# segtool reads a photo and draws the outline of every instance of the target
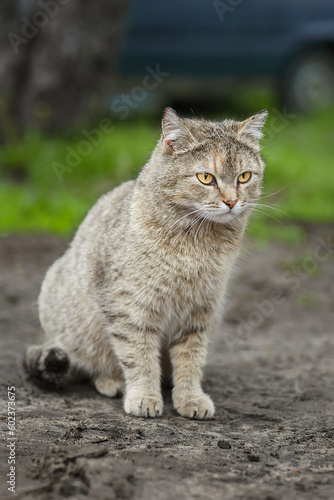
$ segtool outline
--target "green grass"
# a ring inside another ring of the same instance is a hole
[[[79,155],[75,166],[65,160],[69,150],[77,152],[79,143],[86,138],[81,134],[74,138],[45,138],[37,131],[26,134],[21,143],[6,146],[0,154],[0,163],[2,167],[2,177],[0,185],[0,198],[2,209],[0,213],[0,233],[23,232],[49,232],[64,236],[68,236],[72,234],[88,210],[99,196],[124,181],[135,177],[139,168],[148,158],[159,135],[159,131],[146,124],[131,125],[127,126],[123,123],[116,126],[110,134],[105,134],[100,144],[91,147],[91,153],[85,156]],[[10,181],[10,177],[19,178],[23,176],[23,181]],[[60,164],[65,165],[67,171],[61,172]]]
[[[0,200],[1,204],[0,219],[0,233],[25,232],[49,232],[64,236],[70,236],[94,202],[101,194],[108,191],[123,181],[135,177],[138,171],[148,158],[160,134],[158,119],[155,125],[142,121],[117,123],[114,130],[104,134],[102,142],[92,147],[88,155],[79,157],[77,166],[69,168],[66,158],[69,148],[76,151],[84,137],[81,132],[74,137],[44,137],[39,131],[29,131],[20,142],[5,145],[0,152]],[[261,200],[265,203],[276,205],[276,209],[258,208],[269,214],[253,214],[249,232],[251,236],[262,242],[272,238],[293,242],[299,241],[303,236],[303,229],[297,224],[302,221],[323,222],[334,222],[334,177],[333,173],[334,133],[334,108],[318,115],[305,117],[279,118],[277,109],[268,97],[261,100],[259,95],[249,107],[249,114],[258,108],[267,107],[269,111],[262,153],[267,163],[263,196],[279,191],[279,193]],[[65,165],[67,170],[63,173],[61,182],[55,170],[54,162]],[[276,217],[278,222],[268,216]]]
[[[279,203],[288,214],[291,219],[319,222],[333,222],[334,210],[334,182],[333,167],[334,145],[334,110],[330,110],[317,116],[296,118],[291,121],[282,132],[278,132],[271,143],[263,151],[268,164],[266,184],[267,189],[284,188],[279,195]]]

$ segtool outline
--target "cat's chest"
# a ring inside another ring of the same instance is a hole
[[[163,248],[142,247],[137,249],[136,255],[127,260],[127,264],[122,266],[117,276],[113,273],[109,273],[110,287],[107,293],[116,308],[119,307],[120,311],[131,311],[132,316],[138,324],[149,324],[153,327],[168,334],[175,332],[184,324],[188,322],[196,311],[208,309],[213,312],[220,302],[235,258],[234,254],[214,253],[206,250],[195,252],[191,254],[164,251]]]
[[[235,256],[199,254],[195,257],[187,255],[170,255],[165,253],[152,261],[151,265],[152,273],[147,281],[147,285],[152,287],[155,291],[153,298],[158,303],[170,304],[173,309],[181,309],[183,310],[192,309],[214,300],[217,295],[222,292],[229,276],[235,257]]]
[[[179,258],[176,263],[173,259],[172,267],[168,266],[167,262],[164,260],[163,266],[160,261],[159,279],[156,281],[161,283],[161,293],[155,293],[152,297],[151,305],[160,311],[161,322],[161,328],[170,340],[186,325],[192,323],[192,318],[197,317],[199,311],[208,311],[210,318],[202,319],[209,322],[221,308],[221,305],[232,264],[232,258],[222,257],[215,262]]]

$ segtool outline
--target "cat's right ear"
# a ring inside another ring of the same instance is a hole
[[[169,107],[164,109],[162,121],[163,145],[165,152],[169,154],[185,152],[192,148],[195,144],[195,140],[183,121],[173,109]]]
[[[263,135],[262,132],[262,128],[266,119],[268,115],[268,111],[264,109],[255,115],[244,121],[239,124],[238,135],[243,138],[253,143],[258,150],[259,148],[259,142]]]

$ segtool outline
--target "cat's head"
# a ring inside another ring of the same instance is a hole
[[[259,140],[262,135],[261,130],[267,116],[268,111],[264,110],[242,122],[227,120],[220,122],[180,118],[172,108],[166,108],[163,115],[161,143],[159,147],[159,153],[164,167],[159,171],[162,194],[168,201],[185,210],[219,223],[229,223],[235,220],[243,214],[249,213],[260,195],[265,165],[259,153]]]

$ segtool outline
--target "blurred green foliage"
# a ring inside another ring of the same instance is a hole
[[[2,208],[0,212],[0,233],[17,232],[50,232],[65,236],[71,235],[91,206],[100,195],[112,189],[121,182],[135,177],[139,168],[148,158],[157,140],[158,131],[146,124],[140,123],[128,125],[122,122],[109,134],[104,134],[102,140],[97,146],[91,145],[91,153],[87,155],[78,155],[79,159],[77,166],[65,161],[69,151],[76,151],[80,142],[87,140],[83,134],[70,138],[44,138],[39,131],[28,131],[19,144],[10,144],[4,147],[0,153],[1,174],[0,191],[0,200]],[[65,166],[69,171],[61,172],[60,164]]]
[[[98,145],[91,144],[89,154],[78,154],[74,166],[66,161],[67,153],[80,150],[80,142],[88,139],[80,132],[71,137],[44,137],[40,131],[27,131],[22,140],[6,144],[0,151],[0,204],[0,233],[23,232],[50,232],[65,236],[71,236],[86,213],[98,197],[123,181],[135,177],[138,171],[147,160],[160,134],[159,120],[149,122],[138,119],[124,122],[116,122],[112,132],[102,134]],[[261,242],[272,238],[298,242],[303,235],[303,227],[297,224],[302,221],[321,222],[334,222],[334,177],[332,172],[334,147],[334,109],[326,110],[316,115],[295,117],[287,114],[268,99],[253,94],[252,99],[241,94],[235,107],[237,116],[244,118],[248,115],[267,106],[269,114],[264,134],[262,153],[267,163],[262,203],[271,207],[259,205],[250,225],[250,234]],[[66,166],[63,173],[60,165]]]

